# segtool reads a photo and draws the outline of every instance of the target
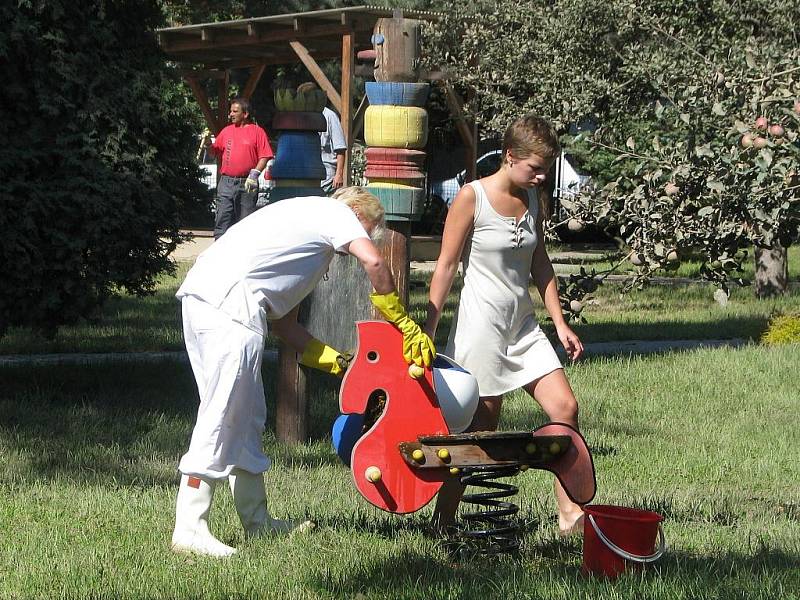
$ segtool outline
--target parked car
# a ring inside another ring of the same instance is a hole
[[[448,209],[451,205],[457,193],[466,182],[466,170],[462,170],[453,177],[440,180],[429,181],[425,213],[421,222],[416,225],[415,229],[420,231],[421,235],[436,235],[441,234]],[[564,212],[560,204],[560,198],[573,196],[579,192],[582,186],[588,183],[590,177],[578,173],[572,164],[568,156],[563,151],[555,163],[555,187],[551,207],[555,218],[560,220],[564,218]],[[494,149],[483,154],[477,159],[476,172],[478,179],[491,175],[499,169],[502,161],[502,150]]]
[[[463,170],[453,177],[439,181],[433,181],[429,183],[428,197],[444,204],[446,209],[450,207],[456,195],[460,189],[466,182],[467,170]],[[498,149],[487,152],[477,159],[476,167],[477,178],[485,177],[494,173],[499,169],[502,159],[502,151]]]
[[[466,183],[467,172],[465,168],[454,176],[445,179],[433,180],[429,178],[426,202],[422,219],[412,224],[412,235],[441,235],[448,210],[461,187]],[[483,154],[477,159],[476,170],[478,179],[492,174],[499,169],[502,157],[501,150],[495,149]]]

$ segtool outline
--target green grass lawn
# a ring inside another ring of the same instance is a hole
[[[582,429],[594,453],[599,488],[595,502],[647,508],[664,514],[669,552],[656,568],[608,583],[581,577],[581,542],[557,537],[550,474],[532,470],[514,479],[522,488],[517,500],[526,524],[522,553],[511,558],[454,560],[424,531],[431,508],[400,518],[372,508],[357,494],[348,471],[332,452],[328,432],[337,409],[331,385],[313,395],[311,443],[293,446],[279,444],[268,433],[264,443],[275,464],[267,475],[269,504],[276,517],[312,517],[319,524],[313,535],[244,541],[227,488],[219,489],[212,516],[212,529],[223,541],[240,547],[239,555],[226,562],[172,555],[168,550],[177,480],[176,463],[187,445],[196,410],[196,392],[188,365],[180,361],[116,366],[3,367],[0,371],[0,598],[370,598],[447,599],[542,598],[550,600],[663,598],[667,599],[800,598],[800,448],[796,442],[800,348],[751,346],[632,358],[597,358],[567,368],[580,401]],[[508,397],[500,429],[531,429],[545,418],[523,394]],[[265,380],[274,382],[274,371],[266,365]]]
[[[766,328],[770,317],[776,312],[796,311],[800,309],[800,288],[795,286],[787,296],[771,300],[756,300],[751,287],[734,289],[727,307],[722,307],[713,300],[713,287],[702,284],[651,287],[621,296],[619,282],[608,282],[599,288],[583,311],[587,324],[576,324],[576,330],[585,342],[593,342],[636,339],[645,340],[731,338],[758,339]],[[182,262],[175,277],[162,277],[154,296],[140,298],[124,295],[109,302],[97,321],[61,328],[53,340],[48,340],[29,330],[13,327],[0,341],[0,355],[45,353],[175,351],[183,349],[180,307],[174,296],[190,265]],[[414,272],[411,281],[418,283],[411,291],[409,309],[416,320],[424,320],[430,274]],[[460,282],[456,280],[437,334],[437,346],[444,346],[455,306]],[[539,302],[538,313],[544,317],[543,308]],[[268,345],[275,346],[275,340],[268,340]],[[794,264],[800,266],[800,254]]]

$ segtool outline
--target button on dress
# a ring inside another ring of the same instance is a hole
[[[538,196],[535,190],[529,191],[529,210],[518,220],[498,214],[493,208],[481,183],[474,181],[469,183],[476,195],[473,231],[466,242],[462,258],[463,286],[457,311],[450,331],[446,353],[477,378],[480,396],[495,396],[517,389],[557,369],[562,366],[549,340],[539,326],[529,291],[530,273],[534,250],[539,242],[536,227],[538,212]]]

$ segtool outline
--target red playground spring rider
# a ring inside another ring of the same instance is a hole
[[[573,502],[583,505],[591,501],[597,489],[591,454],[581,434],[567,424],[549,423],[533,431],[461,433],[468,427],[477,404],[477,385],[473,377],[446,357],[438,356],[432,368],[416,374],[402,356],[402,334],[390,324],[380,321],[362,321],[357,324],[358,344],[356,355],[343,380],[340,391],[340,416],[334,425],[333,436],[337,453],[350,468],[356,488],[368,502],[388,512],[404,514],[419,510],[435,496],[446,479],[458,477],[463,484],[484,488],[491,491],[465,495],[462,501],[481,507],[477,511],[461,515],[470,526],[462,525],[458,538],[473,541],[481,553],[511,552],[519,547],[518,528],[511,518],[519,508],[507,500],[518,492],[518,487],[495,480],[515,475],[530,468],[548,470],[556,476]]]

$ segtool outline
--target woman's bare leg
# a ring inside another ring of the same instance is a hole
[[[432,519],[432,525],[435,530],[443,534],[455,521],[455,516],[465,488],[456,477],[446,480],[438,493]],[[471,432],[478,431],[495,431],[498,425],[503,396],[481,397],[471,424],[467,431]]]
[[[551,421],[564,423],[578,429],[578,405],[570,385],[562,368],[558,369],[523,387],[540,405]],[[580,506],[571,501],[557,478],[554,485],[558,508],[559,524],[559,531],[565,535],[575,532],[581,525],[583,512]]]

